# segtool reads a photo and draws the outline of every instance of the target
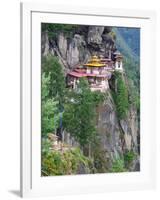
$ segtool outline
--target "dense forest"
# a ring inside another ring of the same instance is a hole
[[[41,119],[42,147],[42,164],[41,168],[42,176],[99,173],[137,171],[141,168],[139,159],[140,155],[140,135],[139,131],[140,117],[140,91],[139,87],[140,83],[139,68],[139,40],[137,40],[139,31],[134,29],[129,29],[106,27],[86,26],[55,24],[42,24],[42,53],[41,100],[41,106],[42,110]],[[74,68],[75,65],[83,63],[92,55],[106,54],[110,50],[114,52],[118,49],[124,54],[124,67],[125,71],[123,74],[119,72],[113,72],[112,77],[109,81],[109,89],[104,93],[97,91],[93,92],[90,88],[88,82],[85,78],[81,78],[77,86],[76,90],[72,90],[67,87],[66,80],[66,75],[69,70]]]

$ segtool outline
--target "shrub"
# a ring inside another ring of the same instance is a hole
[[[123,172],[127,171],[125,168],[124,160],[122,158],[118,158],[114,160],[112,165],[111,172]]]
[[[83,167],[83,173],[92,173],[94,172],[93,161],[90,159],[84,156],[80,149],[79,148],[69,149],[64,152],[60,151],[56,151],[52,150],[45,145],[42,145],[42,175],[44,176],[63,175],[76,174],[80,174],[81,172],[80,168]],[[45,151],[44,148],[46,146]]]
[[[95,107],[96,106],[100,103],[104,101],[105,95],[99,91],[95,91],[93,93],[92,91],[93,98],[93,102],[95,103]]]
[[[124,161],[126,166],[129,167],[130,165],[136,157],[136,154],[131,150],[132,151],[127,151],[124,155]]]

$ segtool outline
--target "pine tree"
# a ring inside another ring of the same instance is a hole
[[[119,119],[124,119],[127,115],[128,110],[129,106],[128,97],[128,93],[124,80],[122,79],[122,75],[118,73],[116,74],[117,84],[117,90],[115,95],[114,96],[115,101],[116,105],[117,112]]]
[[[42,96],[41,97],[42,101],[41,105],[42,111],[41,117],[42,116],[41,120],[42,126],[41,124],[42,132],[42,136],[47,136],[47,133],[52,132],[58,127],[59,116],[58,103],[54,98],[50,98],[49,95],[49,89],[48,85],[50,84],[50,76],[46,76],[44,72],[42,75],[42,88],[41,92]]]
[[[49,94],[50,98],[56,98],[56,99],[59,103],[60,107],[61,107],[64,101],[65,84],[65,80],[63,72],[62,67],[57,58],[58,57],[55,57],[50,55],[48,56],[43,58],[42,61],[42,72],[44,72],[47,74],[45,75],[50,75],[50,82],[48,86],[49,90]]]
[[[90,89],[87,81],[83,78],[81,78],[79,83],[77,87],[77,90],[70,93],[70,97],[68,100],[69,102],[65,105],[64,120],[64,125],[67,131],[71,133],[77,140],[80,144],[83,147],[91,141],[94,136],[96,132],[95,125],[95,104],[93,95]]]

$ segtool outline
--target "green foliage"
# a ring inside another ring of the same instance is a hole
[[[80,173],[80,169],[83,167],[84,171],[85,169],[84,173],[94,173],[95,168],[94,170],[93,162],[92,160],[84,156],[80,149],[78,148],[76,148],[64,151],[65,152],[55,151],[50,149],[50,144],[48,140],[43,140],[42,143],[42,175],[45,176],[63,175],[76,174]]]
[[[112,164],[112,167],[110,171],[113,172],[122,172],[129,171],[129,169],[132,163],[136,157],[136,153],[131,150],[129,152],[129,150],[125,152],[123,156],[124,157],[119,157],[114,160]]]
[[[138,112],[139,114],[140,110],[140,58],[140,30],[137,28],[122,28],[118,27],[120,28],[113,28],[113,30],[116,34],[116,43],[117,47],[124,56],[123,63],[124,68],[127,76],[128,81],[129,93],[129,101],[130,105],[134,105]]]
[[[41,95],[42,101],[46,101],[44,100],[48,99],[49,95],[49,88],[48,90],[50,79],[50,75],[46,76],[46,74],[44,73],[42,73],[41,82]]]
[[[140,77],[139,66],[139,62],[132,60],[134,59],[128,58],[126,57],[123,61],[123,65],[124,67],[129,80],[132,80],[134,85],[138,91],[140,90],[139,85],[140,87]]]
[[[129,93],[128,91],[129,97],[129,101],[130,105],[133,105],[137,110],[139,114],[140,110],[140,78],[139,69],[139,65],[136,61],[135,63],[130,59],[126,58],[124,61],[124,65],[126,73],[128,77],[128,83]]]
[[[76,29],[78,27],[77,25],[61,24],[56,24],[46,23],[42,23],[42,32],[48,31],[48,35],[50,39],[56,39],[59,33],[62,32],[69,37],[71,37],[73,33]]]
[[[95,98],[95,94],[94,93],[94,97],[89,87],[87,79],[81,78],[76,91],[72,91],[68,100],[67,104],[65,105],[64,120],[64,126],[68,132],[70,132],[77,140],[80,144],[83,147],[91,141],[94,136],[96,132],[95,125],[95,101],[94,103]]]
[[[51,141],[47,138],[42,137],[41,144],[41,150],[43,157],[48,156],[48,155],[50,151],[51,145]]]
[[[93,93],[92,91],[93,101],[95,105],[96,106],[97,106],[102,102],[103,102],[105,98],[105,94],[101,93],[103,92],[98,91],[94,91]]]
[[[133,105],[136,109],[139,115],[140,111],[140,101],[139,90],[138,92],[132,81],[130,80],[128,81],[129,87],[129,101],[130,105]]]
[[[117,114],[119,119],[123,119],[126,118],[129,106],[128,96],[128,92],[124,81],[121,74],[117,72],[115,72],[116,82],[117,82],[116,85],[117,89],[116,90],[114,94],[113,92],[113,96],[116,106]]]
[[[130,165],[136,157],[136,154],[131,150],[132,151],[127,151],[124,155],[124,160],[126,167],[129,167]]]
[[[59,111],[57,107],[58,102],[57,102],[52,99],[49,99],[44,102],[42,102],[42,136],[46,136],[47,133],[55,131],[58,126],[59,119],[59,115],[58,111]]]
[[[97,173],[105,173],[109,172],[109,168],[107,159],[106,158],[106,150],[105,152],[102,146],[101,147],[101,143],[99,139],[99,138],[96,137],[94,142],[92,144],[92,152],[94,160],[94,165],[96,169]]]
[[[127,171],[125,168],[125,164],[123,159],[122,158],[118,158],[114,160],[112,165],[111,172],[123,172]]]
[[[46,57],[43,57],[42,60],[42,72],[46,72],[44,73],[48,76],[50,76],[50,81],[48,85],[47,86],[49,90],[49,97],[52,98],[56,98],[56,99],[59,103],[59,105],[62,105],[64,101],[65,85],[65,80],[63,72],[62,67],[57,58],[57,57],[50,55]]]
[[[41,105],[42,110],[41,114],[42,118],[41,120],[42,136],[46,136],[47,133],[51,132],[57,128],[58,126],[59,117],[58,108],[58,101],[56,101],[52,98],[49,98],[49,90],[48,86],[50,81],[50,76],[46,76],[44,72],[42,75],[42,92],[41,96],[42,100]]]

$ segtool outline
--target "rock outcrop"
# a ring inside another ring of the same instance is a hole
[[[110,91],[108,91],[108,95],[106,99],[103,104],[99,105],[97,109],[97,127],[100,140],[100,144],[102,153],[105,153],[106,156],[105,156],[109,166],[110,166],[114,159],[121,157],[128,151],[131,151],[138,155],[139,154],[138,149],[138,142],[137,140],[139,136],[138,124],[137,113],[134,108],[130,108],[127,118],[123,120],[119,120],[117,117],[116,108],[114,102],[110,93]],[[137,156],[137,158],[133,163],[131,167],[132,171],[140,170],[138,166],[137,166],[139,162],[139,158]]]
[[[57,38],[53,40],[48,38],[47,33],[47,32],[43,33],[42,36],[42,55],[46,55],[50,53],[57,55],[57,54],[54,49],[58,49],[59,53],[60,53],[61,57],[60,59],[64,59],[67,64],[68,65],[64,67],[70,68],[74,68],[77,65],[86,62],[90,56],[95,54],[99,55],[100,54],[105,54],[103,55],[109,54],[109,50],[110,51],[112,52],[116,50],[114,39],[110,33],[110,32],[106,32],[106,28],[102,27],[89,26],[89,27],[83,30],[83,32],[80,30],[71,37],[70,38],[62,32],[60,33],[59,34]],[[111,31],[111,29],[107,30]]]

